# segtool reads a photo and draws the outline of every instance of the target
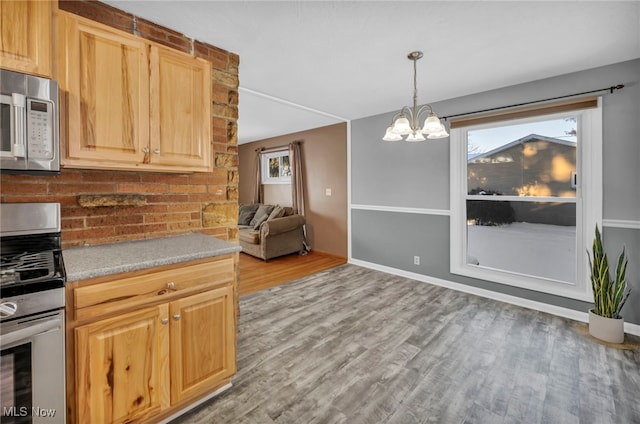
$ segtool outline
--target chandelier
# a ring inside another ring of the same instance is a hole
[[[407,58],[413,61],[414,77],[413,108],[405,106],[396,114],[392,117],[392,125],[388,127],[383,138],[384,141],[399,141],[403,140],[403,135],[406,135],[406,141],[411,142],[424,141],[426,134],[428,139],[435,139],[444,138],[449,136],[439,117],[433,111],[431,105],[425,105],[418,109],[417,104],[416,71],[416,61],[423,57],[423,53],[419,51],[415,51],[408,54]],[[420,128],[420,118],[425,112],[429,112],[422,128]]]

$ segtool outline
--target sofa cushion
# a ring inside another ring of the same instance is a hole
[[[278,205],[276,205],[270,214],[267,220],[268,221],[278,218],[282,217],[284,216],[285,212],[284,208]]]
[[[274,207],[273,205],[260,205],[256,212],[254,216],[251,220],[249,224],[253,227],[254,230],[257,230],[263,222],[267,220]]]
[[[290,216],[294,214],[293,209],[292,207],[284,207],[285,213],[283,216]]]
[[[247,230],[239,231],[239,239],[244,242],[254,244],[260,244],[260,232],[255,230],[249,229],[245,229]]]
[[[258,204],[253,204],[249,205],[239,205],[239,212],[238,225],[248,225],[255,214],[260,205]]]

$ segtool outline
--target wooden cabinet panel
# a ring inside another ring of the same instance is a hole
[[[173,50],[153,45],[150,50],[151,70],[151,130],[150,134],[151,162],[164,165],[189,167],[207,171],[211,165],[210,107],[211,89],[211,66],[207,61]]]
[[[67,140],[66,157],[62,163],[67,165],[83,160],[112,161],[131,164],[142,163],[145,158],[144,148],[148,145],[149,111],[149,97],[148,56],[146,43],[142,39],[113,30],[104,25],[69,14],[60,11],[60,37],[62,41],[60,67],[60,86],[66,93]]]
[[[32,0],[12,1],[1,0],[0,5],[0,66],[3,68],[25,73],[51,77],[52,38],[52,11],[57,2]]]
[[[68,422],[80,424],[91,423],[152,423],[165,419],[228,383],[236,371],[236,273],[238,253],[163,266],[158,269],[139,270],[117,276],[104,276],[89,280],[69,282],[66,287],[67,313],[66,331],[68,353],[67,370]],[[159,297],[158,286],[166,291]],[[173,290],[167,288],[168,282],[173,283]]]
[[[142,305],[160,298],[168,302],[177,296],[184,296],[194,289],[201,289],[207,286],[213,288],[220,285],[229,284],[234,281],[234,262],[231,257],[219,260],[136,276],[73,289],[76,320],[84,320]]]
[[[166,304],[144,309],[75,328],[75,349],[77,364],[76,378],[77,408],[78,423],[105,423],[140,422],[169,406],[169,351],[168,307]]]
[[[228,286],[175,301],[170,303],[171,335],[170,359],[171,363],[171,402],[175,403],[209,389],[217,383],[235,374],[235,319],[233,293],[233,287]]]

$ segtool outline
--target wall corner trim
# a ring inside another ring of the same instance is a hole
[[[535,301],[466,285],[403,270],[369,262],[356,259],[349,257],[348,263],[359,266],[391,274],[446,288],[503,302],[530,309],[539,311],[585,323],[588,322],[588,313]],[[625,332],[633,335],[640,336],[640,325],[625,322],[624,325]]]

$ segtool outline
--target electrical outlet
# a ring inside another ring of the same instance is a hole
[[[414,265],[420,265],[420,256],[414,256]]]

